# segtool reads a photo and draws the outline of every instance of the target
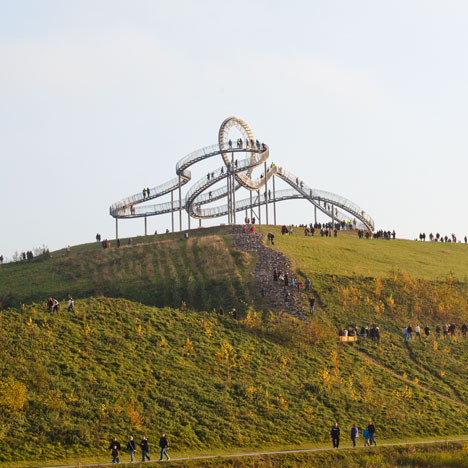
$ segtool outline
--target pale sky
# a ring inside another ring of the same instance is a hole
[[[108,211],[110,204],[147,186],[153,187],[175,177],[175,162],[193,150],[216,143],[219,125],[232,114],[246,120],[259,140],[269,144],[272,161],[298,175],[311,187],[337,193],[355,202],[373,217],[377,228],[395,229],[400,237],[415,238],[421,231],[464,236],[468,231],[465,215],[467,166],[468,46],[468,3],[464,1],[348,1],[162,1],[114,0],[46,1],[0,0],[0,194],[3,205],[0,235],[0,253],[10,257],[14,253],[44,244],[54,249],[94,240],[96,232],[113,239],[116,225]],[[313,206],[303,201],[290,201],[278,206],[278,222],[295,224],[313,221]],[[143,219],[120,221],[120,237],[143,234]],[[149,232],[170,228],[170,214],[148,219]],[[212,160],[193,168],[194,181],[221,164]]]

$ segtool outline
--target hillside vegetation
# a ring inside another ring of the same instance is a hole
[[[11,263],[0,266],[0,307],[17,306],[23,303],[45,301],[49,295],[63,301],[70,293],[75,297],[102,296],[123,297],[150,305],[179,307],[182,301],[199,310],[209,310],[222,304],[226,306],[240,306],[242,302],[250,302],[257,294],[250,274],[255,259],[245,253],[231,249],[225,228],[216,230],[210,229],[192,232],[189,240],[184,240],[181,234],[140,237],[133,240],[133,246],[127,246],[127,240],[123,239],[121,248],[102,249],[100,243],[89,244],[51,253],[53,257],[43,261],[39,259],[25,262]],[[209,235],[214,231],[221,235]]]
[[[362,430],[371,418],[377,426],[377,439],[425,437],[468,433],[468,376],[465,371],[468,358],[468,339],[461,337],[434,340],[434,325],[452,321],[459,326],[468,319],[468,287],[455,257],[464,258],[466,245],[423,244],[405,241],[361,240],[343,236],[336,239],[276,235],[274,247],[291,257],[298,277],[309,275],[318,304],[316,316],[301,321],[282,312],[261,310],[251,276],[254,257],[232,249],[226,229],[183,241],[180,235],[130,247],[103,251],[96,245],[73,247],[68,257],[55,254],[47,261],[5,265],[0,270],[0,287],[25,305],[0,311],[0,426],[1,460],[61,458],[105,451],[113,434],[124,440],[130,432],[137,438],[146,433],[154,444],[161,430],[168,432],[174,451],[279,446],[328,441],[330,426],[338,419],[345,439],[352,422]],[[350,344],[336,342],[337,329],[349,325],[368,325],[379,324],[382,336],[380,344],[367,341]],[[85,298],[76,302],[76,313],[47,313],[44,304],[27,301],[36,294],[42,299],[55,287],[56,295],[72,292]],[[430,325],[432,332],[427,340],[402,343],[401,328],[408,324]],[[211,310],[223,300],[241,303],[244,310],[239,321]],[[391,249],[399,260],[386,266],[385,259]],[[100,293],[125,298],[85,297]],[[425,257],[425,268],[417,269]]]

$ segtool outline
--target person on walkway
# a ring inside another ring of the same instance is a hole
[[[331,430],[331,435],[333,443],[333,448],[337,448],[339,447],[340,435],[340,429],[338,425],[338,423],[335,423]]]
[[[143,197],[144,200],[146,197],[146,189],[145,187],[142,191]]]
[[[358,436],[358,429],[355,424],[353,424],[350,432],[350,436],[353,444],[353,447],[356,447],[356,439]]]
[[[369,439],[369,432],[367,428],[363,431],[364,445],[365,446],[363,447],[370,446]]]
[[[119,450],[117,446],[118,445],[113,445],[111,451],[112,457],[113,457],[112,461],[113,465],[114,463],[118,463],[120,462],[119,455]]]
[[[407,329],[407,327],[404,327],[402,331],[404,339],[404,342],[406,342],[408,338]]]
[[[369,423],[367,427],[367,429],[369,432],[369,440],[371,446],[372,444],[372,442],[375,446],[377,445],[375,439],[375,427],[371,420]]]
[[[159,462],[163,460],[163,455],[165,455],[168,461],[170,458],[166,450],[168,447],[168,441],[165,433],[162,433],[159,443],[159,447],[161,448],[160,458]]]
[[[74,309],[74,303],[73,299],[71,295],[69,295],[68,302],[68,312],[72,312],[76,311]]]
[[[53,300],[50,296],[47,301],[47,306],[49,314],[51,311],[52,313],[53,301]]]
[[[59,310],[59,303],[57,299],[51,299],[53,300],[52,311],[54,312],[58,312]]]
[[[143,462],[147,461],[145,459],[147,458],[149,462],[150,460],[149,451],[148,440],[146,436],[143,436],[142,440],[140,443],[140,447],[142,451],[142,462]]]
[[[130,435],[129,441],[127,443],[127,450],[129,451],[131,459],[131,463],[135,461],[134,457],[136,449],[136,445],[132,435],[131,437]]]

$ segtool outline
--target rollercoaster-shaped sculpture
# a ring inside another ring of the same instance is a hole
[[[267,145],[256,140],[251,130],[245,122],[235,117],[230,117],[224,121],[220,127],[217,144],[202,148],[191,153],[179,161],[176,166],[177,177],[163,184],[128,197],[110,206],[110,215],[117,219],[145,217],[145,234],[146,232],[146,217],[151,216],[172,213],[172,228],[174,232],[174,213],[179,212],[180,226],[182,230],[182,210],[187,211],[189,227],[191,217],[200,220],[228,216],[228,224],[236,224],[236,212],[250,212],[250,218],[256,217],[261,224],[261,206],[265,205],[266,221],[268,225],[268,205],[273,203],[274,213],[274,224],[276,224],[276,202],[293,199],[305,199],[315,206],[315,220],[317,220],[317,209],[329,217],[333,224],[337,223],[351,225],[355,228],[373,231],[374,225],[372,218],[357,205],[343,197],[326,191],[310,188],[299,178],[273,163],[267,164],[269,149]],[[223,165],[198,181],[188,191],[182,200],[181,188],[191,181],[190,167],[201,161],[221,156]],[[278,176],[292,188],[287,190],[276,191],[275,180]],[[251,193],[248,199],[236,200],[236,192],[241,188],[245,188]],[[161,197],[167,194],[171,194],[171,201],[166,203],[148,204],[147,202]],[[263,167],[260,176],[254,179],[253,169]],[[212,206],[216,202],[226,198],[227,204]],[[173,196],[178,190],[178,200]],[[268,185],[271,179],[272,187]]]

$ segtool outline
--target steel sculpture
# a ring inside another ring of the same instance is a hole
[[[265,205],[265,223],[269,223],[269,204],[273,205],[274,224],[276,225],[276,202],[294,199],[304,199],[314,205],[315,219],[317,223],[317,209],[328,216],[333,224],[340,223],[352,224],[356,228],[371,231],[375,228],[373,219],[357,205],[343,197],[326,191],[314,189],[305,184],[300,178],[272,163],[268,165],[269,149],[267,145],[256,140],[251,130],[245,122],[235,117],[230,117],[223,122],[219,130],[217,144],[196,150],[180,160],[176,165],[176,178],[148,190],[121,200],[110,207],[110,213],[116,220],[116,235],[118,239],[118,219],[145,218],[145,236],[147,232],[147,216],[172,213],[172,231],[174,231],[174,214],[179,212],[179,226],[182,231],[182,210],[187,212],[189,230],[191,217],[200,220],[227,216],[228,224],[236,224],[236,212],[250,212],[250,218],[256,218],[261,224],[261,207]],[[217,156],[222,158],[222,165],[209,173],[193,185],[182,199],[182,187],[191,181],[190,167],[199,162]],[[276,191],[275,178],[280,178],[292,188],[286,190]],[[236,192],[242,188],[247,190],[251,193],[248,199],[236,200]],[[146,203],[168,194],[172,197],[170,202],[154,204]],[[263,168],[260,176],[254,179],[252,171],[256,168]],[[222,199],[227,199],[224,205],[209,206]],[[215,185],[222,182],[224,186],[214,189]],[[238,137],[233,139],[233,131]],[[270,179],[272,183],[271,190],[269,186]]]

